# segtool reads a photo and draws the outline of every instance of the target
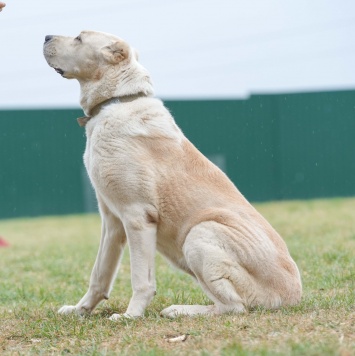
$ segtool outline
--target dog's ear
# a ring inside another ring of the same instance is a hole
[[[129,48],[127,44],[123,42],[119,41],[117,41],[112,44],[108,46],[103,47],[102,49],[102,53],[106,61],[112,64],[117,64],[125,59],[127,59],[129,55]]]

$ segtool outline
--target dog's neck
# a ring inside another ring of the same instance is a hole
[[[97,73],[97,78],[89,81],[79,81],[81,89],[81,98],[80,103],[86,116],[90,117],[94,116],[94,111],[102,104],[113,98],[117,98],[121,102],[128,101],[136,96],[140,97],[145,96],[149,97],[154,95],[152,83],[148,73],[136,60],[133,66],[131,61],[130,66],[112,66],[105,71],[103,71],[104,74]]]
[[[77,119],[79,126],[84,127],[92,117],[94,117],[99,114],[102,108],[112,104],[120,102],[122,103],[131,102],[139,98],[146,97],[148,96],[144,93],[136,93],[138,94],[127,95],[118,97],[114,97],[104,101],[100,103],[93,108],[91,110],[91,115],[78,118]]]

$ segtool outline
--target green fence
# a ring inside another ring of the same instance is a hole
[[[342,196],[355,195],[355,91],[277,95],[256,95],[247,100],[185,101],[165,101],[167,105],[187,137],[206,155],[224,170],[247,198],[254,201]],[[6,110],[0,111],[1,130],[0,135],[0,218],[77,213],[96,210],[95,199],[83,166],[82,159],[85,143],[84,131],[76,124],[76,117],[83,115],[81,110]]]

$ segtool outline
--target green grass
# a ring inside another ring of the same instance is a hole
[[[301,304],[295,307],[272,311],[260,309],[241,315],[168,319],[159,317],[159,311],[173,303],[204,304],[210,303],[191,278],[170,267],[161,257],[157,255],[157,295],[147,310],[144,318],[111,322],[106,318],[113,312],[124,313],[131,294],[129,262],[129,256],[126,250],[119,275],[109,301],[102,303],[92,315],[87,317],[63,316],[57,314],[57,309],[64,304],[75,304],[86,291],[91,270],[99,245],[100,221],[98,215],[88,215],[7,220],[0,221],[0,235],[12,244],[9,248],[0,248],[0,354],[29,355],[48,355],[52,354],[73,355],[247,355],[332,355],[348,356],[355,354],[355,199],[332,199],[326,200],[258,204],[257,208],[283,236],[301,271],[304,289],[304,296]],[[186,342],[169,343],[165,337],[188,334]]]

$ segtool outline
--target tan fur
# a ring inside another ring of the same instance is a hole
[[[175,265],[196,278],[209,298],[214,302],[214,306],[172,306],[162,311],[163,315],[172,317],[178,314],[216,314],[228,312],[242,312],[248,307],[261,306],[275,308],[285,305],[294,305],[300,301],[302,290],[299,272],[283,240],[271,226],[247,201],[223,172],[199,152],[185,137],[161,101],[152,97],[153,93],[151,81],[147,72],[137,61],[137,54],[126,42],[111,35],[89,31],[83,31],[79,45],[74,38],[55,36],[45,43],[44,53],[49,65],[62,71],[65,78],[77,78],[81,87],[81,103],[86,114],[94,116],[86,124],[87,143],[84,158],[85,165],[97,195],[103,226],[100,248],[92,273],[88,293],[74,306],[65,306],[60,309],[61,313],[75,312],[80,313],[93,310],[102,299],[108,298],[126,240],[130,248],[133,296],[124,315],[128,317],[141,316],[153,297],[156,290],[154,258],[156,248]],[[119,101],[106,104],[107,100],[116,96]],[[141,94],[131,100],[127,100],[127,95]],[[117,319],[121,315],[114,314],[111,319]]]

